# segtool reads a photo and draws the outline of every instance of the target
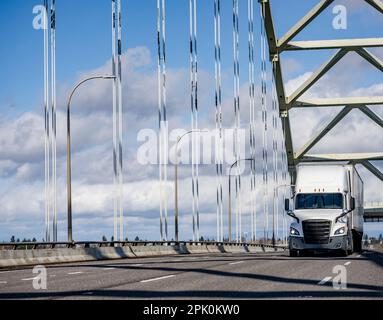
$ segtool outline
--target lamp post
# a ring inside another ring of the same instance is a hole
[[[229,193],[229,206],[228,204],[229,210],[229,215],[228,219],[229,227],[229,242],[232,242],[232,211],[231,192],[231,172],[234,166],[236,166],[239,162],[244,161],[254,161],[254,159],[238,159],[240,160],[236,160],[231,166],[229,170],[229,187],[228,185]]]
[[[177,243],[179,240],[179,218],[178,197],[178,148],[179,144],[184,137],[190,134],[194,133],[198,133],[209,132],[206,130],[191,130],[180,136],[177,139],[175,150],[175,166],[174,164],[175,170],[175,221],[175,239]],[[194,231],[195,227],[193,224],[193,240],[195,240],[195,233]]]
[[[67,107],[67,197],[68,231],[68,242],[73,242],[72,214],[72,183],[71,179],[72,175],[71,170],[71,137],[70,108],[73,96],[76,91],[80,86],[89,81],[97,79],[103,79],[107,80],[112,79],[116,79],[116,77],[111,75],[105,75],[101,76],[93,76],[85,79],[81,81],[75,86],[70,95],[68,100]]]

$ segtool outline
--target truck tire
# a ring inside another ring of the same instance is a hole
[[[362,252],[362,234],[354,230],[353,231],[353,243],[354,251],[360,253]]]
[[[298,251],[296,250],[290,250],[289,253],[290,257],[298,257]]]
[[[353,232],[350,232],[348,239],[347,254],[348,255],[352,255],[354,252],[355,247],[354,245],[355,243],[354,236]]]

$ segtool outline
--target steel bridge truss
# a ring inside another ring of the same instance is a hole
[[[383,38],[350,39],[338,40],[292,41],[299,34],[317,17],[335,1],[333,0],[322,0],[298,22],[279,40],[276,36],[271,8],[270,0],[259,0],[262,5],[270,53],[270,61],[274,64],[273,72],[275,79],[284,133],[289,169],[292,179],[292,184],[295,185],[296,167],[301,162],[339,161],[354,164],[361,164],[383,182],[383,174],[371,161],[383,160],[383,153],[316,154],[307,154],[311,149],[354,109],[358,109],[381,127],[383,127],[383,119],[368,107],[375,105],[383,105],[383,96],[349,97],[339,98],[318,98],[302,99],[303,95],[341,60],[346,55],[353,51],[383,73],[383,61],[370,52],[367,48],[383,47]],[[290,96],[286,96],[281,64],[281,53],[289,51],[318,50],[335,50],[339,50],[316,71],[294,92]],[[318,134],[313,137],[301,148],[295,151],[293,145],[291,129],[290,112],[293,108],[311,108],[338,107],[345,106]],[[383,2],[379,0],[364,0],[364,1],[383,14]]]

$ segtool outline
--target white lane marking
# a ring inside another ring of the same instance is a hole
[[[10,270],[8,271],[1,271],[0,274],[11,273],[15,272],[16,271],[18,270],[12,271],[14,270]]]
[[[175,277],[175,275],[167,275],[169,276],[165,276],[151,279],[139,281],[142,283],[145,283],[157,281],[163,280]]]
[[[129,266],[133,267],[139,267],[144,265],[142,264],[134,264]]]
[[[7,284],[7,281],[0,281],[0,284]]]
[[[34,277],[32,278],[26,278],[20,280],[22,281],[32,281],[38,278]]]
[[[351,261],[349,261],[344,264],[346,266],[347,266],[351,264]]]
[[[68,273],[68,275],[76,275],[84,273],[82,272],[70,272],[72,273]]]
[[[110,270],[114,270],[117,268],[113,267],[108,267],[110,268],[104,268],[103,270],[107,271]]]
[[[326,277],[319,282],[318,281],[318,285],[323,285],[332,279],[332,277]]]
[[[243,263],[245,261],[237,261],[239,262],[234,262],[228,264],[230,265],[235,265]]]

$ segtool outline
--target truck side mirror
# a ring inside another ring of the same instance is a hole
[[[351,197],[350,202],[350,209],[351,211],[355,210],[356,205],[355,200],[355,198],[353,197]]]
[[[289,211],[290,209],[290,199],[285,199],[285,211]]]

